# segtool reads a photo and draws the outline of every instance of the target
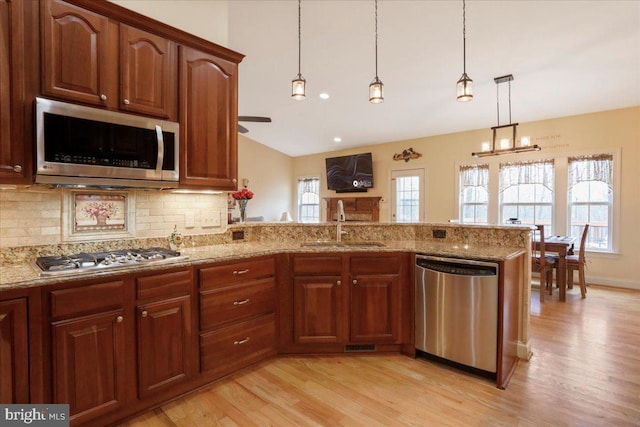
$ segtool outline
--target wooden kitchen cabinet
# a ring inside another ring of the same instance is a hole
[[[29,402],[29,380],[27,310],[27,298],[17,298],[12,300],[0,301],[0,379],[0,402],[11,404]]]
[[[176,44],[172,41],[140,29],[116,21],[106,16],[61,0],[45,0],[42,11],[43,36],[42,41],[42,90],[43,94],[69,101],[165,118],[177,119],[177,63]]]
[[[176,384],[192,378],[197,373],[197,362],[195,344],[195,326],[192,311],[193,277],[191,269],[169,272],[136,278],[138,302],[136,309],[138,358],[138,392],[141,399],[172,387]]]
[[[132,397],[130,390],[132,386],[132,362],[133,350],[127,347],[130,342],[134,319],[127,315],[126,302],[126,290],[131,286],[121,280],[114,280],[107,282],[93,282],[84,286],[56,289],[46,293],[45,300],[48,304],[48,315],[51,333],[50,340],[50,365],[45,365],[45,369],[50,372],[51,399],[46,399],[53,403],[68,403],[70,407],[70,421],[75,424],[87,422],[123,408],[128,400]]]
[[[340,197],[324,198],[327,204],[326,217],[326,221],[337,221],[338,211],[337,212],[338,201],[342,199],[346,221],[373,222],[379,222],[379,205],[381,197],[377,197]]]
[[[29,130],[30,126],[25,126],[29,109],[25,109],[25,59],[27,51],[24,27],[25,23],[24,8],[32,5],[21,0],[0,0],[0,183],[13,184],[30,184],[32,180],[31,176],[32,162],[32,149]]]
[[[295,351],[296,344],[326,344],[323,350],[339,351],[339,347],[327,345],[372,344],[402,344],[410,342],[410,326],[409,261],[406,254],[399,253],[365,254],[294,254],[291,259],[291,296],[282,300],[294,306],[289,310],[283,309],[283,313],[292,313],[292,343],[280,340],[285,352],[288,345]]]
[[[41,7],[42,39],[42,90],[43,94],[61,99],[117,109],[118,104],[117,76],[118,58],[118,30],[117,23],[104,16],[61,0],[44,0]]]
[[[350,287],[351,293],[350,316],[350,341],[355,342],[375,343],[380,342],[398,342],[400,333],[402,288],[400,282],[402,272],[401,265],[402,259],[398,256],[392,256],[386,255],[368,255],[364,256],[354,255],[350,256]]]
[[[204,187],[222,190],[237,190],[237,88],[238,82],[237,63],[232,62],[187,46],[180,46],[180,110],[181,138],[180,186],[189,186]]]
[[[200,326],[200,370],[206,377],[215,378],[225,375],[276,354],[276,321],[275,316],[276,302],[276,257],[267,256],[238,262],[219,263],[204,267],[199,270]]]

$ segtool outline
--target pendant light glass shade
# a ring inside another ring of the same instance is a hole
[[[296,77],[292,81],[292,92],[291,97],[295,100],[304,100],[306,95],[306,81],[303,77],[301,73],[301,0],[298,0],[298,73]]]
[[[291,97],[296,100],[301,100],[305,99],[306,93],[306,80],[299,73],[296,78],[292,82],[292,92]]]
[[[471,78],[467,75],[466,70],[466,4],[465,0],[463,0],[463,73],[461,77],[457,82],[457,100],[461,102],[467,102],[473,100],[473,82]]]
[[[471,101],[473,98],[473,83],[472,78],[471,80],[465,72],[457,82],[457,100],[463,102]]]
[[[375,104],[384,102],[384,88],[383,83],[376,76],[369,86],[369,101]]]

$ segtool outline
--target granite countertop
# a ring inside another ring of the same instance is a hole
[[[77,274],[41,277],[31,263],[6,264],[0,268],[0,291],[11,289],[31,287],[97,277],[103,277],[163,269],[186,265],[194,265],[266,255],[285,253],[361,252],[413,252],[439,256],[492,261],[504,261],[520,255],[525,252],[522,248],[495,246],[479,246],[442,242],[393,241],[378,246],[373,243],[367,246],[361,242],[344,242],[340,244],[333,242],[306,242],[274,243],[254,242],[232,243],[186,248],[182,252],[188,259],[170,263],[134,266],[123,269],[107,270],[98,272],[92,271],[82,274]]]

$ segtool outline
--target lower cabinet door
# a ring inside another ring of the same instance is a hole
[[[122,309],[109,312],[52,323],[53,369],[53,383],[54,403],[68,403],[70,407],[70,419],[73,424],[80,424],[110,412],[120,409],[124,404],[127,384],[124,325]]]
[[[0,302],[0,403],[29,403],[29,395],[28,380],[29,376],[28,367],[28,342],[27,319],[27,302],[25,298]]]
[[[361,275],[352,277],[351,285],[350,330],[350,341],[355,342],[378,343],[396,343],[399,339],[400,296],[399,291],[399,280],[397,275]]]
[[[238,323],[231,326],[205,333],[200,335],[201,357],[201,368],[202,372],[216,377],[228,374],[270,356],[275,355],[276,351],[275,340],[275,318],[273,313],[258,318]]]
[[[344,295],[341,276],[302,276],[293,278],[294,294],[294,338],[296,343],[342,343],[345,337],[344,328],[345,316]]]
[[[140,398],[144,398],[151,394],[169,387],[190,377],[193,372],[192,350],[193,334],[191,319],[191,305],[189,296],[185,296],[138,306],[137,310],[138,328],[138,381]]]

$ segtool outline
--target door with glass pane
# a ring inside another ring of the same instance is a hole
[[[406,170],[396,170],[391,172],[391,195],[392,201],[391,214],[393,222],[400,222],[407,223],[424,221],[425,204],[424,200],[425,188],[425,173],[424,169],[408,169]]]

